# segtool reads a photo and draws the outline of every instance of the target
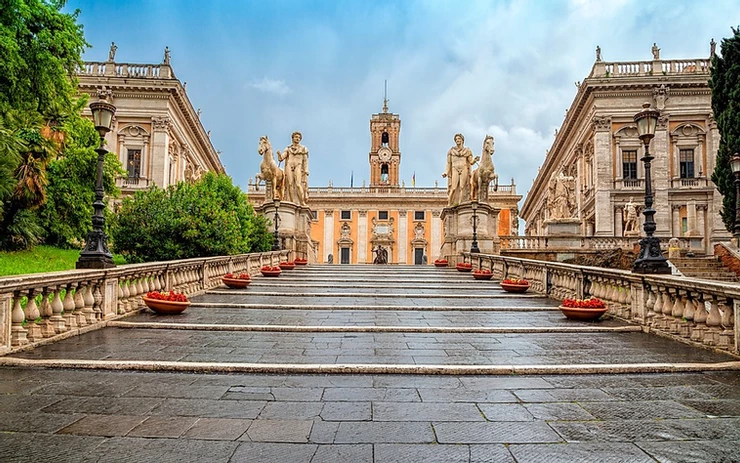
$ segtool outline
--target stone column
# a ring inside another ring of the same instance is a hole
[[[651,142],[650,147],[650,151],[654,157],[651,167],[651,173],[653,185],[654,202],[653,207],[656,211],[654,218],[656,223],[656,228],[655,235],[661,237],[667,236],[670,232],[670,208],[668,192],[670,188],[671,179],[670,166],[670,150],[668,132],[668,123],[669,121],[667,116],[660,116],[655,136]]]
[[[672,214],[672,224],[671,237],[681,237],[681,227],[680,212],[681,206],[675,204],[671,206]]]
[[[407,211],[403,210],[398,213],[399,217],[398,234],[398,255],[397,262],[400,264],[408,264],[408,228]]]
[[[169,146],[170,137],[168,132],[172,122],[168,116],[156,116],[152,118],[152,126],[153,130],[151,152],[151,176],[150,180],[160,187],[164,188],[168,185],[169,177],[169,161],[170,159]]]
[[[699,234],[703,237],[702,243],[702,247],[705,253],[710,255],[713,254],[713,250],[710,252],[707,238],[708,234],[706,223],[707,204],[696,204],[697,226],[697,230]]]
[[[605,116],[597,116],[592,120],[595,128],[593,162],[596,175],[595,183],[595,236],[613,236],[614,230],[614,217],[612,205],[611,191],[613,187],[613,175],[612,168],[613,156],[611,143],[612,131],[612,124],[611,117]]]
[[[372,263],[372,259],[369,259],[367,246],[368,238],[368,231],[367,210],[358,210],[358,228],[357,263]]]
[[[614,211],[614,236],[619,236],[619,237],[623,236],[623,210],[622,206],[616,206],[615,204]]]
[[[439,253],[442,241],[442,222],[440,218],[440,211],[432,211],[431,232],[431,246],[430,250],[429,263],[433,263],[437,259],[441,258]]]
[[[334,225],[333,210],[324,210],[324,249],[323,262],[328,262],[328,258],[329,254],[334,254]],[[333,255],[334,262],[337,262],[337,256]]]
[[[687,232],[686,236],[698,236],[699,232],[697,226],[697,208],[696,201],[692,199],[687,202]]]

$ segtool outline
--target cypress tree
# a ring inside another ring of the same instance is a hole
[[[736,208],[736,197],[733,174],[730,165],[730,158],[735,153],[740,153],[740,27],[732,28],[733,36],[729,38],[724,38],[721,43],[721,56],[715,55],[711,57],[712,61],[711,76],[709,84],[712,91],[712,107],[715,119],[721,138],[714,171],[711,178],[723,196],[723,207],[721,211],[721,216],[728,231],[732,231],[735,224]]]

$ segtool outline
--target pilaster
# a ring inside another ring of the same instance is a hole
[[[431,241],[430,256],[429,263],[433,263],[435,259],[440,259],[440,249],[442,241],[442,222],[440,218],[440,211],[432,211],[431,230]]]
[[[398,255],[397,259],[399,264],[408,264],[408,228],[407,211],[398,211],[399,218],[398,235],[399,233],[398,244]]]
[[[358,210],[358,232],[357,259],[357,263],[372,263],[372,259],[369,258],[367,245],[368,241],[368,231],[367,210]]]
[[[334,255],[334,221],[333,210],[324,210],[324,240],[323,244],[324,248],[323,262],[329,262],[329,254]],[[337,256],[333,256],[335,263],[337,260]]]

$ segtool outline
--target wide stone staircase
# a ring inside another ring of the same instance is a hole
[[[733,357],[643,332],[641,328],[611,317],[597,322],[571,322],[558,311],[558,302],[535,293],[509,294],[496,281],[475,281],[470,274],[427,266],[311,266],[284,272],[278,279],[256,276],[246,289],[217,288],[192,298],[192,305],[180,316],[159,316],[147,311],[106,323],[108,327],[0,358],[0,462],[52,461],[117,462],[121,461],[276,462],[500,462],[513,463],[562,462],[740,462],[740,364]]]
[[[717,281],[732,282],[740,282],[740,279],[737,274],[724,267],[720,260],[715,256],[702,256],[698,257],[684,257],[671,259],[671,263],[673,263],[684,276],[688,277],[705,279]]]

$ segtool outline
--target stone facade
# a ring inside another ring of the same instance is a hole
[[[77,74],[79,91],[90,95],[90,101],[96,101],[100,92],[106,92],[109,101],[117,107],[112,130],[106,135],[106,145],[109,150],[118,154],[119,159],[128,173],[127,177],[117,179],[117,183],[125,196],[155,184],[163,188],[184,180],[195,180],[208,171],[224,173],[224,169],[207,133],[200,122],[200,111],[194,109],[187,95],[185,85],[176,78],[170,64],[169,50],[165,50],[165,58],[161,64],[135,64],[114,62],[115,50],[113,45],[107,62],[86,62]],[[91,116],[89,108],[85,108],[84,115]]]
[[[388,250],[388,262],[394,264],[432,264],[435,259],[443,257],[440,253],[445,237],[441,215],[448,202],[447,188],[443,186],[428,188],[409,187],[399,182],[401,155],[399,148],[401,121],[399,115],[389,112],[385,103],[382,112],[372,115],[370,121],[371,145],[369,155],[370,184],[359,187],[309,187],[308,204],[313,218],[310,229],[316,260],[321,263],[372,263],[375,256],[373,250],[379,245]],[[511,185],[498,185],[496,192],[491,185],[486,205],[499,211],[497,224],[478,224],[486,230],[494,227],[496,236],[516,234],[517,205],[522,196],[517,194],[513,179]],[[247,195],[256,208],[274,212],[266,202],[264,187],[250,182]],[[440,166],[444,161],[444,149],[440,149]]]
[[[664,239],[675,237],[702,238],[701,248],[707,253],[712,253],[712,243],[729,238],[720,218],[721,198],[709,177],[713,171],[720,137],[711,108],[709,59],[663,60],[659,59],[631,62],[603,62],[599,53],[588,78],[576,84],[578,90],[521,210],[521,217],[526,221],[525,236],[547,235],[546,223],[550,218],[554,199],[548,190],[551,179],[558,174],[575,178],[575,206],[572,218],[579,222],[581,236],[622,237],[629,231],[625,206],[634,201],[639,217],[639,231],[642,236],[642,213],[645,187],[642,157],[644,148],[638,137],[633,118],[644,102],[649,102],[661,112],[656,133],[649,150],[656,157],[652,163],[656,235]]]

